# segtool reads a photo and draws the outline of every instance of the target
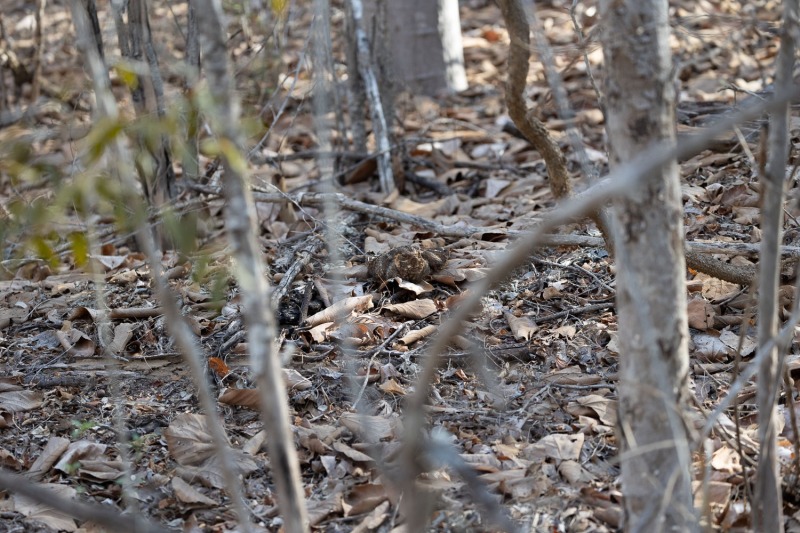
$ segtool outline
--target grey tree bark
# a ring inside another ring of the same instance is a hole
[[[691,486],[690,456],[687,429],[682,416],[686,408],[688,369],[688,333],[684,276],[685,268],[679,169],[673,159],[613,207],[615,253],[618,264],[617,301],[621,346],[619,394],[620,398],[618,434],[621,458],[622,482],[628,531],[689,531],[697,529]],[[603,41],[606,64],[607,129],[612,169],[623,165],[654,144],[675,144],[674,96],[666,0],[602,0],[601,7],[605,30]]]
[[[379,178],[382,192],[387,195],[395,189],[395,183],[391,163],[388,121],[384,114],[378,82],[375,74],[367,36],[364,27],[364,12],[362,0],[348,0],[353,36],[356,43],[358,73],[363,82],[366,94],[369,100],[373,132],[378,151],[377,159]]]
[[[444,92],[455,92],[467,89],[467,82],[464,65],[459,13],[457,0],[408,0],[403,2],[391,1],[387,2],[387,27],[392,59],[391,69],[396,82],[414,93],[434,95]]]
[[[286,533],[304,533],[310,528],[297,455],[295,451],[285,384],[276,345],[277,327],[274,309],[270,307],[269,285],[256,236],[256,215],[248,178],[246,159],[244,155],[242,133],[239,128],[239,103],[236,97],[234,78],[228,59],[226,28],[220,0],[198,0],[196,14],[201,40],[203,64],[214,108],[207,111],[209,121],[216,136],[218,149],[223,165],[223,190],[227,203],[225,211],[225,224],[233,256],[236,261],[236,276],[242,298],[243,314],[247,326],[251,365],[258,385],[261,415],[266,431],[271,470],[277,487],[278,500]]]
[[[778,334],[778,293],[780,281],[780,261],[779,252],[783,231],[782,227],[784,194],[783,186],[787,176],[787,163],[789,152],[789,102],[771,114],[768,141],[768,160],[763,177],[761,225],[762,236],[758,283],[759,292],[758,311],[758,343],[762,348]],[[756,474],[753,523],[756,530],[779,532],[783,531],[781,484],[777,454],[776,406],[783,370],[785,346],[774,346],[759,366],[757,397],[760,451]],[[776,84],[776,94],[792,89],[799,12],[798,0],[787,0],[784,4],[784,24],[780,50],[777,63]]]
[[[201,125],[200,115],[194,100],[195,92],[199,79],[201,66],[200,57],[200,47],[197,24],[196,7],[196,0],[188,0],[188,16],[186,38],[186,52],[185,61],[187,72],[184,83],[185,94],[187,98],[186,135],[187,146],[182,158],[184,178],[195,180],[200,177],[199,154],[199,133]]]
[[[160,117],[165,116],[164,90],[157,57],[152,41],[150,29],[147,0],[132,0],[127,4],[112,1],[112,6],[121,55],[132,63],[137,79],[136,85],[130,89],[138,117],[150,114]],[[152,159],[151,168],[146,168],[142,165],[137,165],[145,194],[151,204],[160,208],[175,197],[175,175],[168,140],[164,135],[156,142],[152,143],[145,139],[140,140],[142,146],[146,148]]]

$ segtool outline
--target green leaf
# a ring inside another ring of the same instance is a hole
[[[131,90],[136,89],[139,84],[139,77],[129,64],[121,62],[116,64],[113,68],[120,80]]]
[[[287,9],[289,3],[288,0],[271,0],[271,7],[274,13],[280,15],[284,14]]]
[[[122,132],[123,128],[121,121],[117,119],[101,118],[95,125],[88,134],[86,139],[89,158],[88,165],[97,162],[103,154],[105,150],[116,137]]]
[[[212,139],[208,138],[201,141],[200,146],[200,153],[205,156],[210,157],[218,157],[221,153],[221,148],[219,143],[216,139]]]
[[[247,175],[247,163],[242,153],[237,145],[229,139],[224,138],[219,140],[219,148],[228,165],[233,171],[242,176]]]
[[[76,266],[83,268],[88,264],[89,250],[89,243],[85,233],[73,232],[69,236],[71,250],[72,250]]]
[[[171,209],[164,211],[162,219],[167,234],[180,252],[185,255],[189,255],[196,250],[196,235],[197,223],[196,216],[192,213],[188,213],[181,216]]]
[[[56,266],[58,264],[59,260],[58,256],[47,240],[42,236],[36,235],[30,238],[30,244],[36,254],[42,259],[52,266]]]

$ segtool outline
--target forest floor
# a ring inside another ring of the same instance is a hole
[[[231,17],[230,42],[246,123],[256,122],[249,147],[270,127],[267,142],[249,160],[258,202],[260,240],[274,285],[290,276],[277,311],[291,414],[312,523],[318,531],[392,531],[402,526],[398,497],[370,454],[391,458],[401,439],[404,398],[414,389],[428,340],[473,281],[482,278],[517,233],[529,228],[555,205],[540,156],[509,127],[503,98],[508,38],[494,3],[474,0],[460,2],[469,90],[439,99],[401,94],[396,105],[394,168],[403,186],[389,199],[377,194],[374,159],[359,159],[334,135],[337,190],[356,202],[340,206],[343,236],[338,265],[325,250],[325,218],[319,208],[304,203],[299,193],[321,190],[312,110],[308,28],[311,15],[296,5],[283,27],[283,46],[260,42],[256,15]],[[122,404],[131,448],[135,498],[143,512],[166,527],[205,531],[227,531],[236,525],[188,370],[167,332],[144,257],[109,213],[90,219],[103,247],[90,260],[104,275],[103,291],[111,316],[113,358],[103,356],[97,333],[101,321],[91,269],[79,265],[72,235],[87,231],[75,202],[75,186],[94,171],[83,164],[92,126],[90,85],[73,34],[68,1],[46,3],[42,98],[32,106],[29,84],[16,85],[8,69],[2,82],[10,110],[29,110],[24,116],[0,115],[0,196],[3,212],[3,269],[0,284],[0,463],[66,495],[122,507],[120,447],[113,412]],[[544,248],[483,298],[483,307],[447,351],[432,388],[427,414],[430,426],[444,430],[459,459],[472,466],[512,519],[533,531],[615,531],[622,519],[615,433],[618,355],[613,263],[596,239],[600,234],[588,220],[561,229],[594,245]],[[171,285],[208,361],[207,379],[214,386],[253,515],[268,531],[280,528],[262,425],[251,394],[252,379],[238,293],[225,240],[219,172],[204,158],[208,175],[201,187],[180,179],[176,212],[198,226],[196,252],[163,254]],[[689,132],[769,85],[777,52],[778,2],[671,1],[679,97],[678,132]],[[687,241],[758,243],[758,125],[744,125],[715,147],[680,163]],[[702,421],[756,350],[747,289],[687,270],[690,327],[692,409]],[[601,176],[608,172],[602,115],[566,1],[536,2],[574,117],[580,151],[571,143],[538,61],[531,62],[529,97],[568,155],[577,188],[589,186],[583,167]],[[709,474],[708,515],[715,529],[748,530],[750,512],[745,485],[756,456],[755,384],[739,392],[739,427],[726,417],[708,442],[696,445],[695,476]],[[431,529],[443,531],[491,531],[464,478],[443,467],[419,480],[436,497]],[[151,24],[172,100],[178,98],[186,6],[152,0]],[[0,529],[10,531],[79,530],[76,520],[8,492],[0,502]],[[12,50],[29,66],[35,49],[33,2],[5,1],[0,50]],[[420,276],[368,266],[371,256],[424,249],[434,267]],[[779,450],[784,474],[793,468],[795,437],[791,429],[797,391],[784,391],[780,404]],[[588,40],[586,58],[599,84],[602,74],[596,7],[579,5],[578,16]],[[798,241],[798,188],[791,182],[785,209],[785,245]],[[800,530],[798,500],[786,485],[787,530]],[[118,55],[110,14],[100,13],[109,61]],[[124,113],[132,114],[129,93],[118,79],[113,87]],[[789,346],[788,367],[791,378],[800,370],[798,341]],[[343,299],[349,304],[346,316],[328,310]],[[722,257],[736,264],[754,264],[754,257]],[[783,315],[794,290],[786,285]]]

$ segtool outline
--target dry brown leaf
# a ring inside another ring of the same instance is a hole
[[[260,401],[258,389],[242,389],[228,388],[218,398],[218,402],[228,405],[244,407],[254,410],[259,410]]]
[[[45,525],[53,530],[73,532],[77,530],[77,525],[74,519],[67,514],[55,510],[45,505],[17,494],[12,494],[14,510],[24,515],[27,520]],[[38,486],[45,490],[54,493],[63,498],[76,499],[77,491],[73,488],[66,485],[56,483],[38,484]]]
[[[118,355],[124,353],[126,347],[133,335],[133,333],[138,326],[134,323],[130,323],[124,322],[116,325],[114,328],[114,337],[112,341],[107,347],[110,353]]]
[[[402,396],[407,394],[407,389],[393,379],[390,379],[380,384],[379,387],[383,392]]]
[[[0,411],[3,411],[12,413],[29,411],[41,407],[43,399],[43,394],[37,391],[19,390],[0,393]]]
[[[539,328],[531,318],[527,317],[515,317],[512,313],[505,311],[504,315],[516,340],[530,340]]]
[[[408,346],[431,335],[437,331],[437,326],[433,325],[429,325],[425,327],[417,330],[409,331],[406,335],[400,338],[398,342],[404,345]]]
[[[584,441],[585,436],[581,433],[574,434],[551,434],[545,436],[535,443],[531,444],[525,448],[524,453],[525,458],[535,461],[541,461],[547,459],[553,459],[559,462],[565,460],[572,460],[576,461],[580,459],[580,454]]]
[[[437,312],[438,310],[436,303],[430,299],[421,299],[403,303],[386,305],[384,308],[395,313],[407,318],[418,320],[429,316]]]
[[[111,461],[104,455],[107,448],[106,445],[85,440],[71,443],[55,465],[55,469],[70,475],[77,475],[81,477],[89,476],[96,479],[113,480],[118,479],[122,473],[119,462]]]
[[[327,322],[334,322],[343,320],[350,314],[354,312],[362,312],[372,308],[373,304],[371,295],[347,298],[336,303],[326,309],[315,314],[307,318],[306,324],[312,327]]]
[[[365,442],[377,442],[392,439],[396,439],[402,432],[402,421],[397,417],[388,418],[379,416],[361,415],[354,413],[343,413],[340,418],[341,423]]]
[[[388,496],[385,487],[380,484],[368,483],[354,486],[349,490],[344,499],[345,516],[355,516],[369,512],[376,508],[378,505],[387,500]]]
[[[69,439],[54,436],[49,438],[47,444],[35,461],[26,474],[29,478],[36,481],[41,480],[58,460],[61,455],[68,449],[70,443]]]
[[[189,413],[179,413],[164,432],[164,436],[167,443],[170,454],[177,463],[186,466],[199,465],[215,454],[215,449],[211,440],[209,427],[207,427],[208,419],[205,415],[201,415]]]
[[[412,292],[416,295],[418,295],[430,292],[435,288],[431,284],[425,281],[414,282],[402,279],[398,283],[398,287],[408,291]]]
[[[174,493],[177,500],[183,503],[191,504],[194,506],[206,506],[211,507],[218,506],[220,503],[206,496],[179,477],[174,477],[171,481],[171,485]]]
[[[704,299],[700,298],[690,299],[687,306],[688,322],[690,327],[703,331],[707,330],[713,327],[716,314],[711,304]]]

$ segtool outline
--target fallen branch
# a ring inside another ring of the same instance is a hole
[[[529,231],[509,230],[498,227],[484,227],[464,225],[444,225],[423,217],[352,199],[341,193],[300,193],[292,195],[281,193],[256,193],[252,194],[256,202],[271,203],[290,203],[300,206],[319,206],[328,201],[334,201],[339,208],[387,219],[406,224],[446,237],[466,238],[486,233],[504,234],[511,238],[529,235]],[[759,244],[727,242],[710,242],[686,241],[687,251],[703,254],[718,254],[723,255],[757,257],[759,252]],[[582,235],[559,235],[549,234],[542,237],[542,246],[567,246],[605,248],[605,243],[602,238]],[[800,257],[800,246],[781,246],[781,255],[786,258]],[[207,187],[193,187],[203,193],[218,196],[222,193],[217,188]]]
[[[323,247],[324,243],[317,235],[312,235],[304,244],[301,248],[295,251],[294,256],[294,261],[285,273],[273,291],[271,296],[273,304],[276,308],[281,299],[285,296],[294,280],[315,254]]]
[[[609,301],[600,303],[592,304],[577,308],[568,309],[544,316],[538,317],[532,319],[534,323],[539,324],[553,321],[570,316],[576,316],[615,307],[615,301]]]

